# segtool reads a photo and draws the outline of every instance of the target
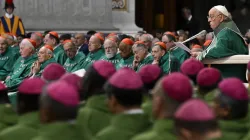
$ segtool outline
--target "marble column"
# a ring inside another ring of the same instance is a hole
[[[127,0],[127,10],[125,11],[117,11],[113,10],[112,14],[113,18],[113,23],[115,27],[120,29],[120,33],[121,32],[128,34],[134,34],[138,31],[142,30],[142,28],[139,28],[135,23],[135,0]]]
[[[79,31],[95,30],[102,31],[117,31],[118,29],[113,26],[112,19],[112,13],[111,0],[15,0],[14,2],[16,7],[15,11],[16,15],[21,17],[25,26],[26,30],[33,31],[51,30],[62,31],[72,31],[70,32]]]

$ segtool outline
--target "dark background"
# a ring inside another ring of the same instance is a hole
[[[200,30],[211,30],[207,21],[208,12],[213,6],[218,5],[225,5],[230,13],[231,12],[233,19],[236,23],[243,34],[245,33],[248,28],[250,28],[250,10],[248,10],[250,6],[250,0],[135,0],[136,2],[136,24],[143,29],[148,32],[154,34],[155,30],[159,28],[163,29],[165,31],[175,31],[182,28],[182,24],[184,23],[184,19],[182,15],[182,8],[187,7],[191,9],[193,17],[199,21],[200,26]],[[244,8],[245,15],[241,13]]]

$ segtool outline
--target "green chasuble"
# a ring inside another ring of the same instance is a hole
[[[4,81],[8,75],[11,71],[13,67],[13,65],[14,65],[17,58],[17,55],[15,53],[14,54],[10,48],[7,48],[6,52],[2,54],[0,54],[0,81]]]
[[[12,77],[6,80],[5,79],[5,83],[8,88],[9,92],[12,92],[17,91],[17,88],[25,78],[27,78],[30,72],[31,67],[33,63],[37,60],[37,57],[34,55],[31,56],[27,58],[25,58],[19,57],[19,58],[14,65],[12,71],[12,72],[8,75]]]
[[[232,56],[233,55],[248,55],[248,47],[246,47],[243,39],[241,34],[235,23],[231,20],[227,22],[222,22],[214,31],[214,36],[215,36],[212,42],[207,49],[200,54],[197,58],[201,60],[205,58],[211,59],[215,59]],[[223,78],[234,77],[236,77],[240,79],[245,82],[246,80],[246,64],[218,64],[216,65],[212,65],[212,67],[214,67],[220,70],[222,74]]]
[[[217,95],[216,93],[218,92],[217,89],[215,89],[207,93],[203,93],[201,94],[199,90],[195,93],[195,95],[196,97],[205,101],[207,102],[205,103],[209,103],[207,104],[212,105],[214,100],[215,100],[215,99]]]
[[[190,58],[190,55],[184,50],[178,47],[175,47],[170,50],[175,57],[179,60],[180,66],[186,59]]]
[[[106,102],[107,96],[105,95],[94,95],[88,99],[84,107],[79,110],[77,120],[77,124],[79,132],[82,136],[84,140],[88,140],[94,137],[97,133],[98,132],[110,124],[110,119],[111,121],[112,114],[109,110]]]
[[[41,125],[41,127],[37,136],[32,139],[33,140],[85,140],[81,138],[80,138],[78,133],[77,132],[76,127],[74,123],[66,122],[53,122],[53,123]]]
[[[17,124],[11,127],[9,127],[3,130],[0,134],[0,140],[30,140],[34,137],[37,136],[39,127],[40,125],[39,117],[39,113],[37,112],[30,112],[32,113],[27,113],[20,116]]]
[[[119,70],[120,68],[127,67],[132,68],[133,66],[134,56],[133,55],[129,57],[130,58],[124,59],[122,58],[118,64],[116,65],[116,69]]]
[[[115,55],[115,56],[111,58],[107,58],[105,54],[101,59],[104,60],[105,60],[112,63],[115,67],[118,65],[121,59],[121,58],[120,54],[119,54]]]
[[[35,76],[40,77],[41,76],[43,71],[46,66],[52,63],[57,63],[55,59],[54,58],[50,58],[52,59],[47,60],[43,63],[42,64],[41,63],[40,70]]]
[[[134,69],[138,72],[143,66],[148,64],[152,64],[153,60],[154,60],[153,56],[149,53],[141,62],[140,61],[136,69]]]
[[[147,131],[136,136],[131,139],[133,140],[175,140],[177,139],[174,133],[174,124],[173,120],[165,119],[161,119],[163,120],[156,120],[154,123],[153,128],[149,131]]]
[[[9,46],[8,49],[9,47],[11,51],[18,57],[20,57],[20,52],[19,54],[20,49],[19,46]]]
[[[219,122],[219,126],[222,132],[222,137],[215,139],[212,140],[241,140],[245,137],[246,137],[247,134],[249,129],[248,124],[248,119],[243,119],[239,120],[220,120]]]
[[[128,140],[135,136],[136,135],[146,130],[150,127],[150,123],[147,116],[145,114],[141,113],[132,113],[127,112],[129,113],[124,113],[118,114],[113,117],[111,121],[111,124],[99,132],[98,133],[96,136],[96,140],[118,140],[116,139],[123,140]]]
[[[0,131],[1,131],[7,127],[15,125],[17,122],[18,117],[17,114],[14,110],[10,104],[0,104]]]
[[[84,63],[83,66],[84,69],[88,69],[88,67],[94,63],[96,61],[101,59],[105,54],[103,49],[99,49],[98,51],[94,52],[89,52],[89,53],[86,58]]]
[[[64,68],[65,68],[67,72],[74,72],[83,68],[82,66],[85,61],[85,59],[86,57],[84,53],[80,52],[79,52],[71,59],[72,58],[67,58],[66,62],[64,64]]]
[[[141,107],[143,110],[144,114],[146,114],[147,115],[149,120],[152,121],[153,120],[152,111],[152,99],[151,96],[150,98],[148,94],[147,97],[146,95],[144,101],[141,106]]]
[[[160,60],[159,66],[160,66],[164,74],[168,74],[172,72],[176,72],[179,71],[180,65],[180,63],[178,59],[173,55],[172,54],[171,52],[167,52]]]
[[[54,48],[54,52],[52,53],[54,53],[54,57],[57,62],[62,65],[64,65],[65,62],[67,58],[67,56],[64,51],[63,47],[61,44],[59,45]]]

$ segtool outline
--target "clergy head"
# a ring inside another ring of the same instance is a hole
[[[153,47],[152,49],[152,53],[151,51],[153,57],[155,58],[153,59],[159,61],[166,53],[167,49],[166,51],[166,44],[162,42],[156,42]]]
[[[70,34],[62,34],[62,36],[61,34],[59,38],[60,44],[64,44],[62,43],[66,40],[71,40],[72,35]]]
[[[100,50],[104,41],[104,37],[101,35],[103,34],[97,33],[93,35],[92,35],[89,41],[89,49],[88,47],[90,53],[91,52],[95,52],[99,50],[99,48]]]
[[[30,39],[23,39],[21,43],[20,44],[20,51],[19,51],[22,58],[26,58],[32,56],[34,54],[35,50],[36,42],[34,40]]]
[[[143,34],[142,36],[141,34],[139,41],[143,41],[148,50],[150,50],[152,46],[152,42],[153,38],[152,35],[148,34]]]
[[[106,57],[109,59],[114,57],[115,56],[116,56],[118,48],[116,41],[114,38],[110,37],[111,38],[106,39],[104,43],[104,48]]]
[[[46,35],[44,39],[44,44],[52,46],[53,48],[57,46],[59,43],[59,37],[58,33],[54,31],[51,31],[47,34]]]
[[[50,84],[46,87],[41,96],[40,101],[40,122],[44,124],[46,124],[60,121],[61,122],[68,122],[76,119],[78,107],[78,105],[80,101],[79,95],[76,89],[72,85],[67,83],[67,82],[58,80],[60,81],[58,81]]]
[[[192,98],[193,92],[193,88],[190,81],[188,77],[180,73],[172,73],[169,75],[165,76],[156,83],[156,85],[151,92],[153,96],[153,106],[152,110],[153,116],[157,119],[162,119],[171,118],[173,117],[176,110],[179,106],[179,105],[188,100]]]
[[[219,119],[228,120],[238,120],[247,117],[248,113],[248,102],[249,104],[248,92],[242,81],[236,78],[227,78],[220,82],[218,87],[219,91],[214,101],[213,108],[216,114]]]
[[[166,45],[167,46],[167,50],[168,50],[175,45],[174,44],[173,42],[176,42],[176,36],[171,32],[165,32],[162,37],[162,43],[163,41]]]
[[[15,4],[14,6],[13,0],[5,0],[5,5],[4,10],[5,8],[6,13],[10,15],[13,14],[14,8],[15,10]]]
[[[104,94],[103,87],[103,86],[108,79],[116,72],[116,70],[113,64],[109,62],[103,60],[99,60],[97,61],[96,61],[87,69],[85,74],[81,82],[81,98],[82,100],[87,99],[92,96],[100,94]]]
[[[218,6],[215,6],[209,10],[208,17],[208,21],[210,25],[210,26],[213,30],[217,28],[223,21],[228,20],[229,20],[229,13],[225,6],[220,5],[216,5]]]
[[[216,119],[216,117],[213,111],[206,103],[201,100],[197,99],[190,99],[181,105],[176,112],[174,118],[174,126],[177,133],[178,139],[193,140],[205,140],[217,138],[221,136],[221,132],[219,128],[219,125]]]
[[[66,54],[69,59],[73,59],[77,53],[77,49],[78,49],[76,45],[71,41],[73,40],[66,40],[62,43],[64,44],[63,47]]]
[[[52,63],[50,64],[45,67],[41,77],[43,81],[44,80],[46,82],[52,82],[57,80],[61,78],[61,76],[65,74],[66,72],[66,71],[60,64],[56,63]]]
[[[39,99],[40,95],[42,92],[44,85],[45,87],[45,82],[39,78],[30,78],[23,80],[23,81],[18,88],[17,99],[17,111],[19,115],[20,115],[31,112],[38,111],[39,107]]]
[[[198,74],[204,67],[203,63],[194,58],[190,58],[190,59],[185,60],[182,64],[180,68],[180,71],[191,79],[194,84],[196,85],[196,78]]]
[[[30,39],[37,41],[36,42],[36,48],[40,46],[41,46],[41,45],[43,42],[43,37],[42,33],[38,32],[34,32],[33,34],[32,32]]]
[[[78,92],[80,89],[80,85],[81,77],[78,76],[78,75],[70,73],[66,73],[58,80],[61,80],[65,81],[69,84],[70,84],[76,88]]]
[[[124,59],[128,58],[133,55],[132,46],[134,45],[134,41],[130,40],[132,39],[126,38],[124,39],[123,39],[119,45],[120,56]]]
[[[198,74],[196,80],[198,88],[200,94],[204,94],[203,95],[208,93],[213,90],[216,89],[219,83],[220,81],[221,83],[222,78],[221,74],[219,70],[214,68],[203,68]]]
[[[8,90],[6,86],[1,82],[0,83],[0,104],[6,104],[10,103],[10,101],[8,95]]]
[[[6,51],[7,50],[8,46],[7,42],[5,38],[0,36],[0,54],[4,54]]]
[[[202,52],[203,50],[202,46],[196,44],[191,47],[191,49],[192,47],[191,52]]]
[[[163,73],[161,69],[158,65],[149,64],[144,66],[143,66],[139,71],[138,73],[142,80],[144,84],[145,89],[149,91],[152,90],[158,80],[162,77]]]
[[[38,58],[38,62],[40,63],[44,63],[46,61],[52,58],[53,58],[53,47],[49,45],[45,45],[41,48],[40,49],[37,54]]]
[[[78,33],[76,34],[75,35],[75,45],[79,47],[80,46],[82,46],[85,42],[85,35],[82,33]]]
[[[9,46],[12,46],[15,42],[14,41],[14,37],[9,33],[5,33],[1,36],[5,38]]]
[[[148,54],[148,48],[143,42],[139,41],[138,43],[137,41],[133,47],[134,59],[139,62],[140,62],[146,58]]]
[[[128,68],[123,68],[119,70],[108,80],[109,81],[105,84],[104,89],[108,96],[108,104],[110,111],[116,114],[122,113],[133,109],[140,109],[143,99],[143,83],[140,77],[137,73],[132,70]]]

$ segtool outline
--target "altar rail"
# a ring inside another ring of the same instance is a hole
[[[233,56],[227,57],[216,59],[205,59],[201,61],[205,64],[245,64],[247,65],[250,60],[250,55],[235,55]],[[248,83],[244,83],[245,86],[248,87]],[[246,77],[248,81],[248,77],[246,73]]]

